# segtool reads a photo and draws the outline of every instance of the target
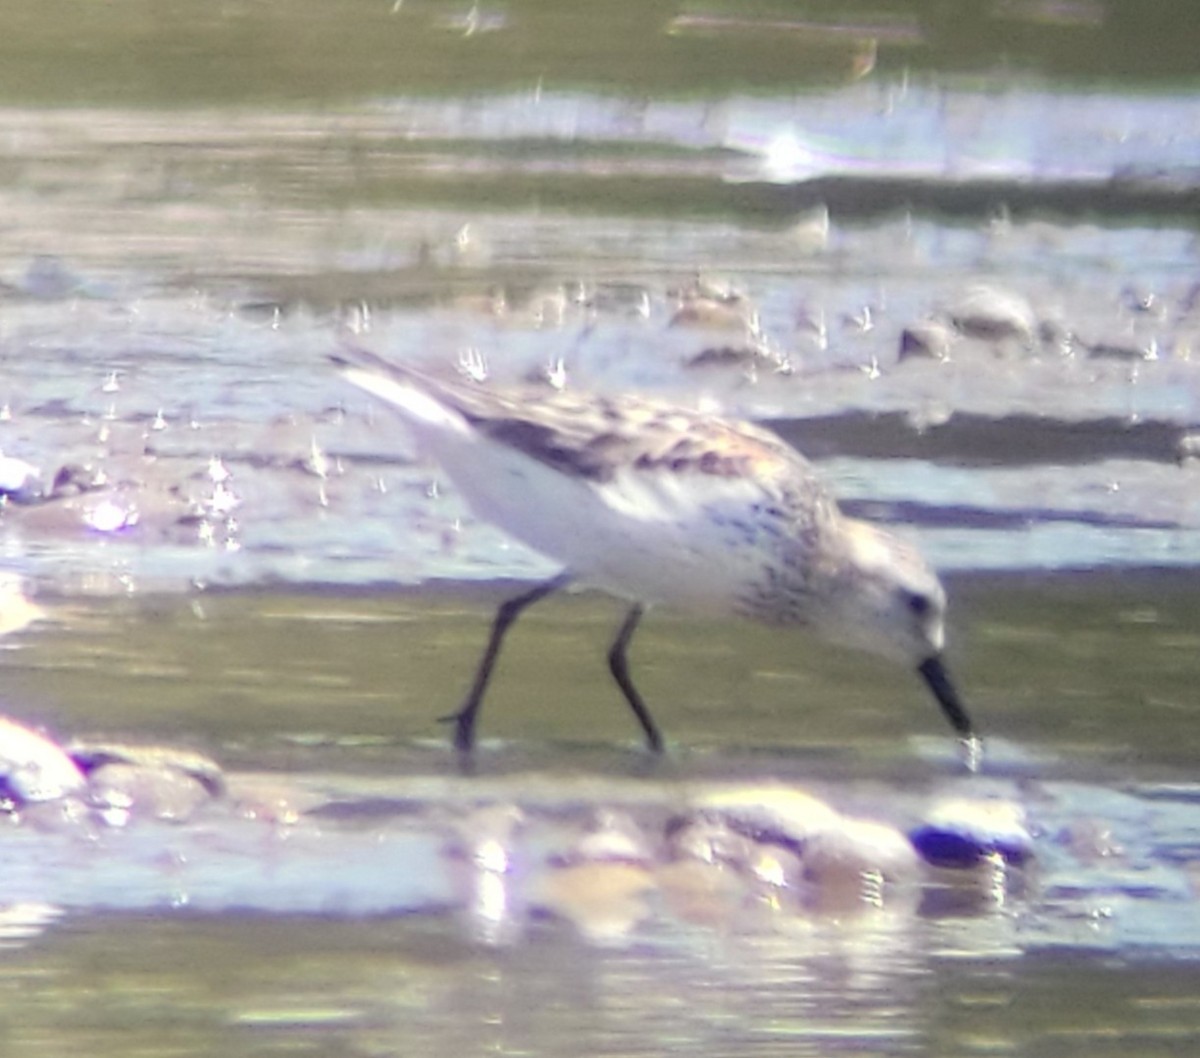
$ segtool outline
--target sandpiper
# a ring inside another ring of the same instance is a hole
[[[478,712],[506,633],[524,609],[574,581],[601,589],[631,604],[608,651],[609,668],[655,753],[663,749],[662,735],[630,676],[627,650],[646,608],[659,603],[714,614],[735,614],[772,625],[809,627],[830,639],[908,663],[921,675],[975,764],[980,749],[971,722],[942,662],[946,595],[936,575],[912,546],[881,528],[844,515],[807,460],[773,433],[746,422],[713,416],[659,400],[524,388],[493,389],[463,379],[447,380],[388,362],[367,350],[347,347],[332,359],[346,379],[391,405],[405,421],[420,453],[437,461],[476,513],[563,566],[561,573],[500,605],[466,700],[452,716],[456,748],[471,751]]]

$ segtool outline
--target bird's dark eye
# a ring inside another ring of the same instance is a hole
[[[906,605],[913,614],[919,617],[923,617],[929,614],[932,608],[932,599],[927,595],[916,592],[907,592],[904,597]]]

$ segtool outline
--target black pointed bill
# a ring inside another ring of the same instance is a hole
[[[918,666],[918,671],[930,689],[950,723],[962,739],[967,740],[976,738],[971,721],[961,700],[948,675],[940,657],[935,655],[927,659]]]

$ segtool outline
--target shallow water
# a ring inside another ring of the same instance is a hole
[[[0,938],[0,1034],[6,1054],[466,1053],[485,1047],[534,1053],[861,1053],[1176,1054],[1200,1033],[1195,700],[1200,489],[1193,439],[1199,401],[1195,26],[1190,4],[1107,3],[750,5],[403,4],[128,4],[79,8],[69,29],[42,4],[16,4],[1,49],[0,451],[42,475],[0,511],[0,557],[33,591],[46,619],[4,638],[4,713],[59,735],[204,750],[226,769],[225,801],[175,823],[8,825]],[[484,713],[476,775],[460,776],[436,718],[456,705],[499,597],[554,567],[472,518],[434,468],[414,463],[388,416],[330,376],[324,358],[347,336],[397,358],[585,389],[649,392],[766,421],[812,457],[850,511],[904,527],[949,576],[952,668],[988,744],[982,776],[965,775],[941,716],[909,674],[787,635],[662,612],[648,620],[632,651],[636,675],[672,745],[667,762],[648,762],[602,662],[619,608],[586,592],[544,603],[516,630]],[[599,811],[625,812],[649,834],[699,782],[793,782],[843,809],[904,824],[931,798],[977,792],[1022,805],[1033,831],[1035,866],[1002,894],[933,886],[870,907],[812,909],[788,895],[686,915],[665,883],[629,928],[529,907],[548,852]],[[518,804],[528,816],[500,914],[485,915],[448,844],[479,804]],[[979,284],[1011,303],[1002,332],[953,337],[946,357],[901,356],[904,330],[956,315]],[[691,325],[676,315],[695,277],[738,290],[742,315]],[[38,494],[67,465],[75,491],[44,503]]]

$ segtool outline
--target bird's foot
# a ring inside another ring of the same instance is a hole
[[[465,707],[454,712],[437,718],[439,723],[453,724],[455,728],[452,741],[455,749],[464,754],[468,754],[474,749],[474,711],[469,708]]]

